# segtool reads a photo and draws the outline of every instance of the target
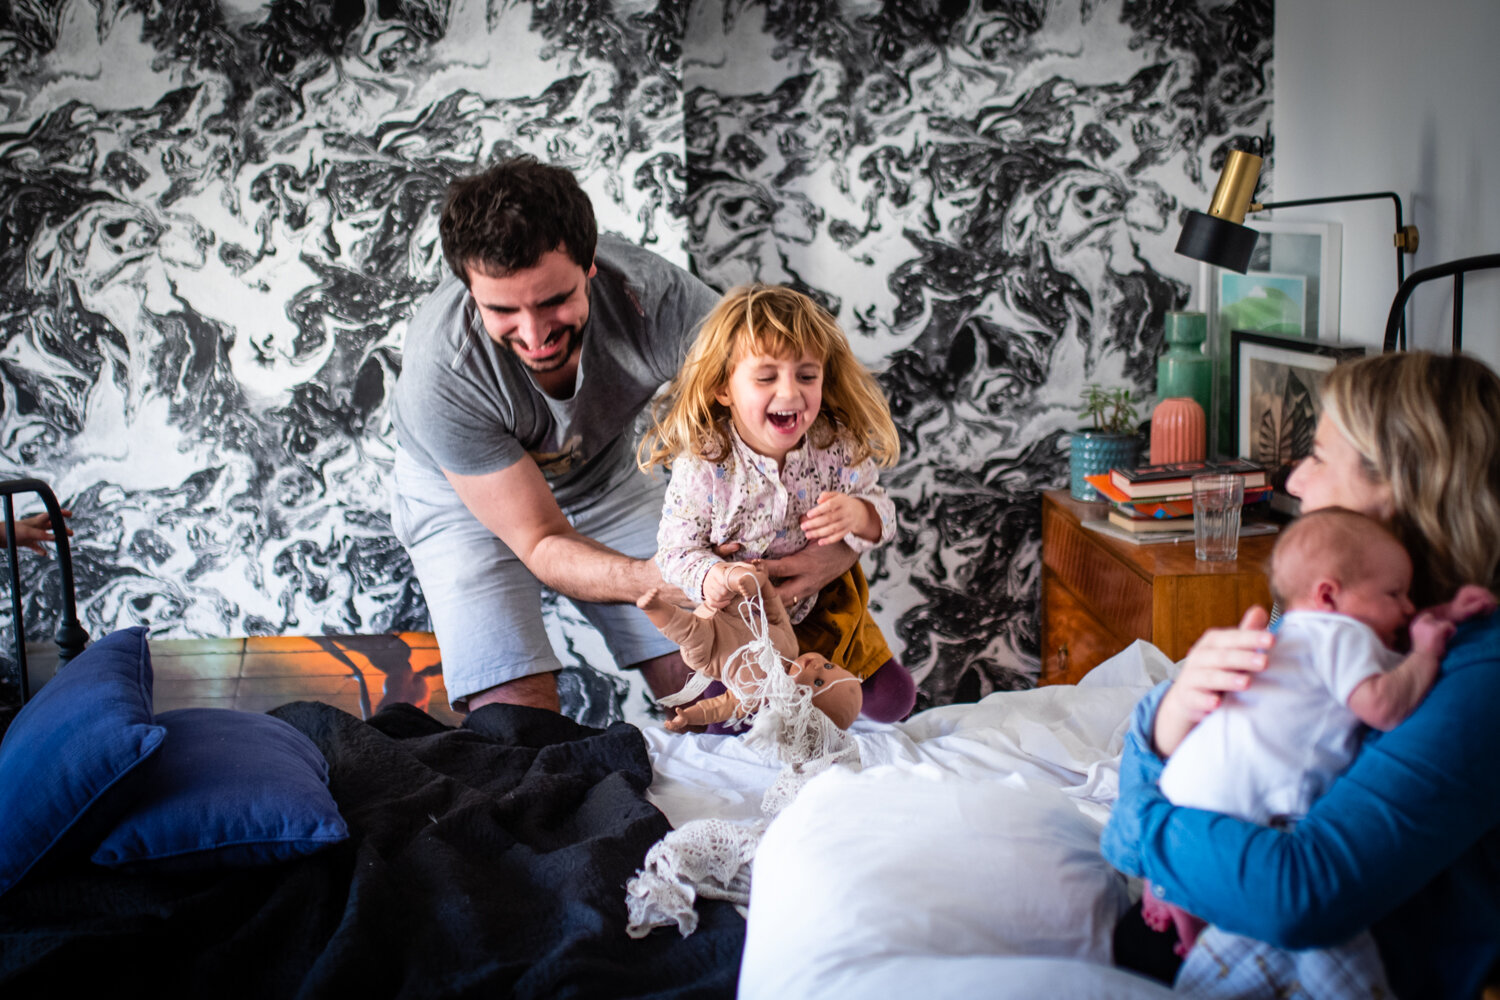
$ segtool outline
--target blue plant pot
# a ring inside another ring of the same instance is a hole
[[[1088,430],[1073,432],[1070,436],[1070,493],[1073,498],[1082,501],[1101,501],[1105,499],[1083,477],[1103,473],[1118,467],[1133,467],[1139,464],[1142,437],[1137,433],[1113,433]]]

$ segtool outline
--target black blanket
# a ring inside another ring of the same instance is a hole
[[[103,985],[111,997],[653,997],[732,997],[744,938],[744,921],[728,903],[701,902],[699,930],[687,938],[663,928],[640,940],[627,937],[624,887],[670,825],[643,795],[653,776],[640,731],[622,722],[598,731],[541,710],[495,705],[475,711],[462,729],[451,729],[409,706],[394,706],[366,723],[321,703],[298,702],[272,712],[311,737],[331,764],[330,787],[351,830],[351,840],[310,858],[269,868],[192,877],[124,874],[93,866],[84,858],[28,879],[0,899],[0,997],[92,995]]]

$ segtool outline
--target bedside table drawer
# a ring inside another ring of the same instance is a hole
[[[1068,589],[1050,569],[1043,568],[1043,586],[1041,642],[1041,666],[1038,684],[1073,684],[1095,666],[1124,649],[1133,639],[1118,635],[1091,613],[1086,605]]]
[[[1153,611],[1152,583],[1113,555],[1100,541],[1100,536],[1044,508],[1043,523],[1043,562],[1098,620],[1107,621],[1113,631],[1130,639],[1152,639]]]
[[[1042,678],[1054,682],[1074,680],[1136,639],[1148,640],[1174,661],[1181,659],[1206,628],[1234,625],[1249,605],[1271,606],[1264,568],[1276,536],[1262,535],[1241,538],[1239,559],[1226,563],[1197,562],[1191,544],[1131,544],[1083,527],[1081,522],[1107,513],[1107,505],[1075,502],[1065,490],[1046,491],[1042,498]]]

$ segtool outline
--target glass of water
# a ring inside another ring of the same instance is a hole
[[[1211,561],[1232,561],[1236,559],[1244,498],[1243,477],[1231,474],[1203,474],[1191,479],[1193,502],[1195,555],[1198,560]]]

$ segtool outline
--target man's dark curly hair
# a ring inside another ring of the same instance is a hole
[[[593,264],[598,229],[590,200],[568,169],[541,163],[532,156],[524,155],[502,161],[477,174],[457,179],[449,185],[440,220],[440,234],[444,257],[451,270],[468,286],[470,269],[496,277],[534,266],[544,254],[560,247],[585,271]]]

